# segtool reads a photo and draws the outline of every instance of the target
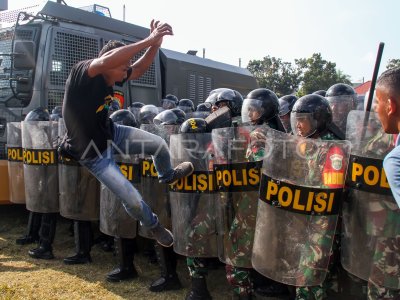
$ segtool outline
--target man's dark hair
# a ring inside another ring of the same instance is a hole
[[[107,44],[106,43],[100,51],[98,57],[100,57],[111,50],[112,50],[119,47],[125,46],[126,44],[120,41],[116,40],[109,40]]]
[[[380,75],[377,82],[377,86],[381,86],[385,89],[386,89],[388,93],[394,96],[400,96],[400,67],[398,67],[387,70]]]

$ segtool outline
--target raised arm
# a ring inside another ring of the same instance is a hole
[[[165,35],[173,35],[172,28],[169,24],[152,20],[151,25],[151,31],[148,37],[135,43],[113,49],[107,52],[100,57],[93,60],[89,67],[89,76],[94,77],[115,68],[126,65],[127,67],[132,67],[133,70],[129,79],[135,79],[141,76],[148,68],[151,64],[157,51],[160,46]],[[132,58],[138,53],[146,48],[147,50],[143,56],[131,66],[129,65]]]

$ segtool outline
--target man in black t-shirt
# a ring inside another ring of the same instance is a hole
[[[108,117],[108,109],[113,97],[113,88],[114,84],[139,78],[150,66],[162,43],[164,35],[173,35],[171,25],[152,20],[150,34],[147,38],[132,44],[126,45],[117,41],[111,41],[99,52],[99,57],[77,63],[72,69],[66,83],[66,88],[63,105],[63,112],[67,133],[60,146],[60,151],[65,155],[72,157],[88,169],[101,182],[111,190],[122,202],[128,214],[141,222],[145,226],[150,228],[156,240],[162,245],[168,247],[173,245],[173,235],[159,223],[157,217],[143,199],[139,193],[121,173],[113,158],[113,154],[141,154],[152,155],[160,182],[175,184],[180,178],[190,175],[193,171],[193,164],[185,162],[172,169],[168,147],[165,141],[161,138],[136,128],[115,124]],[[131,64],[132,58],[142,50],[146,50],[142,57]]]

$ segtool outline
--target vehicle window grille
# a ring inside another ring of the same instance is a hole
[[[57,31],[56,35],[50,68],[50,85],[57,86],[64,86],[73,65],[80,61],[97,57],[99,50],[99,40],[92,37],[74,34],[61,31]]]
[[[154,60],[153,62],[149,68],[142,76],[135,80],[132,80],[131,82],[136,85],[143,85],[156,87],[156,70]],[[144,50],[140,52],[135,56],[134,55],[133,61],[135,61],[141,57],[144,54],[145,50]]]
[[[52,111],[55,106],[62,106],[64,94],[64,91],[58,90],[49,90],[48,95],[48,107],[47,107],[49,111]]]
[[[15,32],[16,38],[18,40],[33,40],[33,36],[34,32],[33,30],[20,30],[20,29]]]
[[[205,91],[205,100],[204,98],[203,101],[202,100],[203,103],[208,96],[212,89],[213,84],[212,79],[213,78],[207,77],[206,76]]]
[[[199,76],[198,79],[198,91],[197,98],[194,99],[190,99],[196,103],[197,102],[199,103],[204,102],[204,78],[203,76]]]
[[[31,6],[30,6],[13,10],[11,10],[0,12],[0,22],[3,23],[14,23],[17,21],[18,13],[24,11],[22,12],[32,13],[36,12],[39,7],[39,4]]]
[[[195,99],[196,95],[196,76],[193,74],[189,74],[189,79],[188,77],[189,82],[188,87],[189,85],[189,91],[188,89],[189,95],[189,99]]]

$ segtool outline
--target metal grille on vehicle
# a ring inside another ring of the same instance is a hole
[[[155,87],[156,85],[156,78],[155,76],[156,72],[155,67],[155,63],[153,62],[147,71],[139,78],[135,80],[131,80],[133,84],[150,86]],[[145,52],[145,50],[143,50],[133,57],[133,61],[135,61],[141,57]]]
[[[48,108],[50,112],[55,106],[61,106],[64,94],[65,84],[71,69],[73,65],[80,61],[97,57],[99,50],[99,46],[100,44],[99,39],[87,36],[81,34],[77,35],[70,32],[61,31],[57,31],[53,46],[52,55],[50,65],[50,87],[48,95]]]

